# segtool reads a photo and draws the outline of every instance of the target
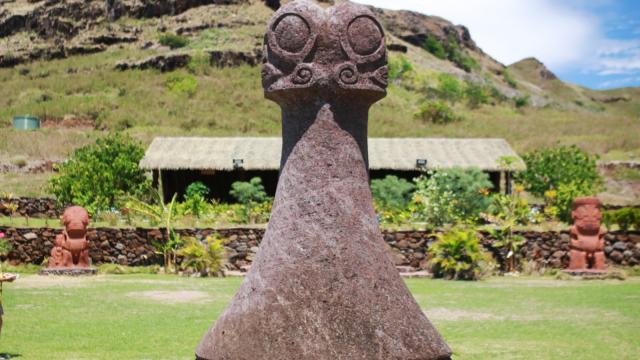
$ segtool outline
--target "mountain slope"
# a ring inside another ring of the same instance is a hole
[[[37,1],[18,0],[0,5],[0,120],[9,127],[12,115],[30,113],[43,117],[50,128],[37,134],[17,132],[8,128],[0,128],[6,140],[0,144],[0,162],[17,158],[62,159],[69,150],[108,130],[128,131],[146,142],[156,135],[274,135],[280,132],[279,108],[263,99],[259,66],[264,28],[273,11],[259,0],[209,0],[113,1],[114,6],[107,8],[104,1],[57,0]],[[505,137],[519,152],[550,145],[557,141],[576,144],[610,158],[621,159],[640,156],[640,119],[640,92],[634,88],[605,91],[597,91],[561,82],[536,59],[527,59],[506,67],[478,48],[467,29],[440,18],[409,12],[375,9],[387,32],[390,62],[396,65],[406,63],[411,68],[391,82],[388,97],[372,108],[370,136],[416,136]],[[462,90],[474,84],[488,96],[486,103],[471,106],[464,97],[454,101],[443,99],[439,91],[442,74],[449,74],[458,80]],[[433,123],[421,115],[425,104],[444,101],[463,120],[443,125]],[[159,43],[168,34],[177,34],[189,41],[187,46],[173,50]]]

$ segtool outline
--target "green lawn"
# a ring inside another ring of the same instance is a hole
[[[18,355],[20,359],[193,359],[194,348],[202,335],[229,302],[241,282],[240,278],[212,279],[195,279],[156,275],[115,275],[81,279],[65,278],[48,278],[28,274],[15,283],[4,286],[5,325],[0,343],[0,352]],[[455,359],[637,359],[640,348],[640,278],[631,278],[625,281],[564,281],[547,278],[494,278],[480,282],[451,282],[436,280],[412,279],[407,281],[409,288],[454,350]]]

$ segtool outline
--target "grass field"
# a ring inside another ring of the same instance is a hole
[[[46,278],[26,274],[15,283],[6,285],[4,291],[5,325],[0,343],[0,352],[11,354],[20,359],[193,359],[194,349],[199,339],[231,299],[241,282],[240,278],[212,279],[196,279],[157,275],[124,275],[77,279],[67,278]],[[436,280],[412,279],[406,282],[417,300],[454,350],[454,359],[636,359],[640,349],[640,278],[631,278],[625,281],[564,281],[547,278],[493,278],[482,282],[451,282]]]

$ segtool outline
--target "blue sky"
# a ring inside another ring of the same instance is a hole
[[[430,15],[436,15],[468,27],[474,40],[487,53],[506,65],[527,57],[536,57],[562,79],[566,81],[597,89],[631,86],[640,86],[640,0],[448,0],[354,0],[358,2],[385,8],[414,10]]]

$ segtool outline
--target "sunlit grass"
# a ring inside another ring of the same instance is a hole
[[[26,275],[14,283],[5,285],[4,297],[5,323],[0,344],[1,352],[19,355],[25,359],[192,359],[195,346],[208,327],[215,321],[240,285],[240,278],[212,279],[196,279],[159,275],[137,275],[103,276],[79,279],[65,278],[45,278],[34,275]],[[635,359],[640,349],[639,329],[640,313],[640,280],[634,277],[624,281],[564,281],[547,278],[493,278],[484,282],[450,282],[437,280],[411,279],[406,282],[419,303],[454,351],[455,359],[614,359],[618,360]]]

